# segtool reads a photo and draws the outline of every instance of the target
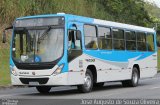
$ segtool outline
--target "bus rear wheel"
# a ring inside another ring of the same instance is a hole
[[[140,75],[137,68],[135,66],[132,71],[132,75],[131,80],[128,80],[122,81],[122,85],[125,87],[134,87],[138,86],[140,76],[138,75]]]
[[[93,87],[93,76],[91,71],[89,70],[87,70],[85,76],[84,80],[84,84],[83,85],[79,85],[78,88],[78,90],[83,93],[86,93],[91,91]]]
[[[37,86],[36,88],[39,93],[44,93],[42,94],[48,93],[49,93],[49,92],[51,88],[52,87],[46,86]]]

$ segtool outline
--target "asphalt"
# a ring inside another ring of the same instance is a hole
[[[139,86],[135,87],[122,87],[121,83],[119,82],[107,82],[103,87],[99,88],[94,88],[92,92],[88,93],[80,93],[77,89],[77,87],[73,86],[72,87],[68,86],[54,87],[51,89],[50,93],[46,94],[41,94],[37,92],[36,88],[32,87],[26,87],[20,88],[16,87],[10,88],[4,88],[0,89],[0,99],[2,99],[0,103],[1,104],[6,105],[2,103],[7,101],[5,99],[15,99],[19,101],[16,105],[33,105],[54,105],[62,103],[66,105],[68,101],[68,104],[70,105],[74,103],[74,105],[78,103],[79,105],[82,101],[82,99],[160,99],[160,74],[157,74],[154,78],[140,79]],[[14,100],[9,100],[12,101]]]

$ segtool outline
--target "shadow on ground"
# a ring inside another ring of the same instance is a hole
[[[45,94],[38,93],[30,94],[25,94],[25,96],[64,96],[77,95],[86,94],[88,93],[81,93],[78,91],[76,86],[73,86],[69,88],[68,86],[66,89],[64,88],[60,90],[57,90],[58,87],[56,87],[56,90],[54,86],[49,93]],[[113,90],[111,91],[117,90],[129,88],[137,88],[142,87],[148,85],[147,83],[142,83],[138,85],[140,86],[136,87],[124,87],[120,84],[122,83],[115,84],[113,85],[108,85],[107,83],[102,87],[94,87],[91,93],[88,94],[95,93],[98,92],[96,93],[103,91],[101,92],[106,91]],[[35,90],[36,92],[36,89]]]

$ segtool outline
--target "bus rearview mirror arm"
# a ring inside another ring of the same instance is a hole
[[[76,24],[72,24],[72,27],[75,27],[77,31],[77,25]]]
[[[13,29],[13,26],[9,26],[11,27],[8,27],[3,30],[2,37],[2,43],[6,43],[6,30]]]

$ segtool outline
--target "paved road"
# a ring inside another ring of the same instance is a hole
[[[80,93],[78,92],[76,87],[70,87],[66,86],[60,87],[53,87],[50,93],[48,94],[42,94],[38,93],[34,87],[27,88],[23,88],[1,89],[0,92],[0,98],[3,99],[35,99],[33,100],[38,99],[123,99],[121,98],[129,99],[133,99],[131,98],[138,99],[160,99],[160,73],[153,78],[144,79],[140,80],[140,82],[139,86],[134,88],[131,87],[123,88],[120,82],[105,83],[105,86],[101,88],[94,88],[94,89],[91,93],[83,94],[85,93]],[[40,105],[43,103],[41,102],[39,103],[42,103],[38,105]],[[45,105],[49,105],[51,104],[47,104]]]

